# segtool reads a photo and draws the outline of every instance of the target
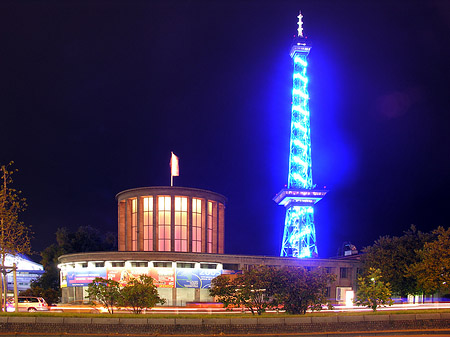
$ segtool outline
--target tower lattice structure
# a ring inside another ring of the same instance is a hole
[[[290,55],[293,61],[293,80],[291,126],[288,184],[287,188],[283,189],[275,196],[274,201],[286,207],[286,213],[281,252],[280,256],[303,258],[314,257],[318,255],[314,219],[314,204],[320,200],[328,191],[315,189],[312,178],[312,170],[309,99],[307,70],[308,62],[307,58],[311,48],[303,34],[303,17],[300,11],[298,18],[298,34],[291,48]]]

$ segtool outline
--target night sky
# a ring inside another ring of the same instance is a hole
[[[169,159],[171,150],[180,158],[180,177],[174,177],[174,185],[207,189],[228,197],[226,212],[226,253],[279,256],[285,211],[271,200],[287,182],[291,107],[292,67],[289,51],[297,26],[298,11],[302,10],[305,34],[312,45],[308,66],[314,184],[330,191],[315,209],[318,248],[320,257],[334,256],[343,242],[350,241],[360,249],[370,244],[381,235],[399,235],[413,224],[423,231],[450,225],[450,131],[450,2],[446,1],[162,1],[2,1],[0,5],[0,163],[16,162],[15,186],[23,191],[29,205],[22,218],[34,230],[33,250],[39,251],[52,243],[56,229],[64,226],[73,231],[81,225],[95,226],[102,231],[117,231],[116,193],[130,188],[170,185]]]

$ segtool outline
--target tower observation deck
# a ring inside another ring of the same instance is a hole
[[[293,79],[291,125],[288,185],[277,194],[273,200],[286,208],[286,215],[280,256],[303,258],[314,257],[318,254],[316,242],[314,219],[314,204],[320,200],[328,191],[315,189],[312,180],[311,144],[310,131],[310,119],[307,68],[307,58],[311,47],[303,35],[303,17],[300,11],[298,18],[298,35],[295,39],[290,51],[290,55],[294,64]]]

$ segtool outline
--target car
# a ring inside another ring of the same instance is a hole
[[[49,311],[49,307],[46,301],[41,297],[19,296],[18,299],[18,310],[21,312],[25,311],[26,312]],[[6,311],[9,312],[15,312],[15,303],[14,298],[8,298],[7,302]]]

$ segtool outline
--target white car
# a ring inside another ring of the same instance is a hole
[[[18,296],[18,310],[22,312],[25,311],[25,312],[48,311],[49,309],[48,305],[45,300],[41,297]],[[7,312],[15,312],[15,305],[14,298],[9,298],[7,302]]]

